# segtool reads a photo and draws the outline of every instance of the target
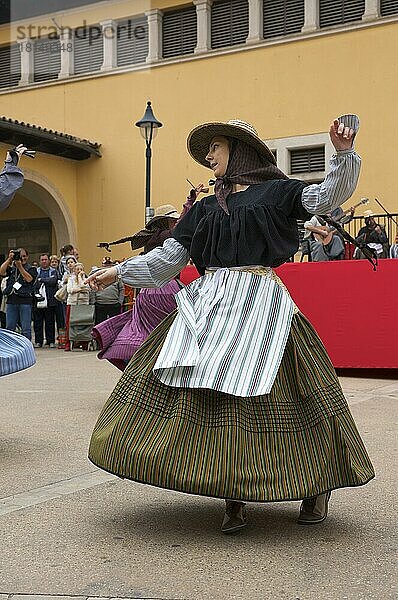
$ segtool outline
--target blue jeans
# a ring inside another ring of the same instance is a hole
[[[18,323],[20,324],[22,330],[22,334],[31,341],[31,328],[32,306],[31,304],[12,304],[6,303],[6,327],[8,330],[15,331]]]

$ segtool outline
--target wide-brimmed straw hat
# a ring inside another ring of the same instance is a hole
[[[147,229],[152,227],[151,226],[155,223],[161,220],[166,218],[179,219],[180,215],[177,210],[174,206],[169,204],[165,204],[155,208],[154,216],[147,222],[146,227]]]
[[[363,218],[367,218],[369,217],[374,216],[374,214],[372,210],[365,210],[363,214]]]
[[[259,156],[263,157],[273,164],[277,164],[274,156],[268,147],[259,137],[254,127],[250,124],[241,120],[236,119],[225,122],[212,122],[203,124],[196,127],[188,134],[187,147],[190,154],[198,163],[206,167],[210,168],[210,164],[206,159],[212,139],[216,136],[230,137],[244,142],[256,150]]]

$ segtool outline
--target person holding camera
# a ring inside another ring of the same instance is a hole
[[[28,263],[28,252],[23,247],[16,250],[10,250],[9,255],[5,262],[0,267],[0,275],[5,276],[8,278],[4,293],[7,298],[6,303],[6,328],[11,331],[15,331],[18,323],[20,323],[22,331],[22,335],[31,340],[32,303],[33,299],[34,283],[37,277],[37,270]]]

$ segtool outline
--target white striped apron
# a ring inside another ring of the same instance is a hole
[[[270,392],[281,362],[290,330],[295,305],[286,289],[270,268],[260,267],[240,267],[236,268],[219,268],[194,281],[176,295],[178,313],[169,331],[154,367],[154,373],[161,382],[171,387],[194,388],[206,388],[242,397],[262,395]]]

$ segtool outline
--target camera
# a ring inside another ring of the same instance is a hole
[[[20,261],[21,259],[21,255],[19,250],[12,250],[13,254],[13,260],[16,261]]]

